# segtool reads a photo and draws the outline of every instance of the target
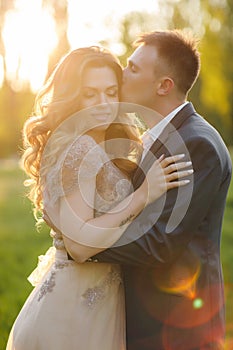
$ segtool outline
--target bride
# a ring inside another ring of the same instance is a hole
[[[124,114],[120,117],[118,106],[122,76],[122,69],[117,59],[105,49],[95,46],[71,51],[61,60],[36,98],[33,116],[26,121],[24,129],[24,137],[25,151],[23,157],[24,169],[31,179],[30,197],[35,207],[35,212],[44,212],[44,219],[51,228],[53,245],[44,256],[39,257],[39,265],[28,278],[35,288],[28,298],[14,323],[7,344],[7,350],[62,350],[66,349],[93,350],[125,350],[125,324],[124,291],[120,267],[116,265],[94,261],[91,257],[110,246],[118,240],[133,218],[143,211],[144,207],[171,188],[184,185],[189,181],[177,179],[188,174],[183,163],[178,163],[182,156],[171,157],[158,159],[149,171],[143,184],[134,193],[131,187],[131,179],[140,160],[142,148],[139,131],[132,116]],[[174,172],[173,162],[179,170]]]

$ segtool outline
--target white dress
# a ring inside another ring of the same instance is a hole
[[[39,257],[38,267],[34,270],[29,279],[35,287],[22,308],[12,328],[8,341],[7,350],[122,350],[126,350],[125,339],[125,321],[124,290],[119,266],[107,263],[87,262],[80,264],[68,259],[61,234],[51,231],[53,238],[53,245],[44,256]],[[96,216],[108,209],[127,196],[130,190],[130,183],[120,171],[114,166],[112,162],[108,161],[102,167],[96,183],[97,189],[95,201],[96,208]],[[94,144],[94,140],[88,136],[82,136],[79,141],[74,144],[70,150],[67,159],[67,166],[78,171],[77,163]],[[99,147],[100,154],[106,157],[104,151]]]

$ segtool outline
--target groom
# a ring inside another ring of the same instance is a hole
[[[150,129],[144,138],[145,154],[141,163],[141,169],[148,169],[154,160],[162,155],[185,153],[186,160],[191,159],[194,172],[193,181],[182,189],[170,190],[163,199],[148,206],[144,212],[133,221],[119,241],[111,248],[95,256],[98,261],[121,264],[124,276],[126,296],[127,350],[192,350],[223,349],[225,325],[223,281],[220,257],[220,243],[222,222],[226,198],[231,176],[231,161],[226,147],[218,132],[197,113],[191,103],[187,101],[187,96],[199,73],[200,60],[195,41],[178,31],[157,31],[142,35],[136,42],[137,48],[129,59],[128,64],[124,71],[124,82],[122,90],[122,101],[138,104],[158,113],[163,117],[161,123],[156,125],[157,117],[153,118],[153,113],[147,113],[143,116]],[[134,188],[139,187],[145,177],[139,168],[134,177]],[[164,207],[159,213],[161,202]]]

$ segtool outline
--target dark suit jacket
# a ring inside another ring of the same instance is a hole
[[[163,132],[160,138],[152,146],[150,150],[157,158],[161,155],[186,153],[186,160],[191,159],[195,171],[191,183],[177,190],[171,190],[164,196],[147,207],[145,211],[136,218],[128,228],[120,240],[111,248],[95,256],[101,262],[117,263],[121,264],[124,277],[126,300],[127,338],[127,350],[157,350],[222,349],[224,338],[224,296],[222,272],[220,258],[220,243],[222,222],[226,198],[231,176],[231,163],[229,154],[218,132],[199,115],[195,111],[190,102],[175,116],[172,122]],[[147,172],[155,158],[149,152],[143,161],[142,166]],[[139,170],[135,175],[134,182],[135,188],[139,187],[143,180],[143,173]]]

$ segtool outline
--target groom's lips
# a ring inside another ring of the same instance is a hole
[[[104,121],[102,122],[106,121],[110,121],[109,120],[111,117],[111,113],[92,113],[91,116],[95,118],[95,119],[99,121]]]

